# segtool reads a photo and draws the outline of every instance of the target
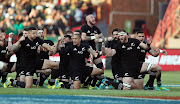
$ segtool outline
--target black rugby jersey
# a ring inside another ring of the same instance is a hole
[[[101,31],[97,28],[99,27],[93,26],[92,28],[88,25],[87,24],[83,26],[82,25],[81,30],[82,32],[86,33],[86,36],[94,36],[96,34],[101,34]],[[89,40],[88,42],[89,44],[93,49],[94,50],[96,50],[96,46],[94,40]]]
[[[43,40],[38,37],[35,37],[37,38],[32,41],[28,39],[30,38],[26,37],[25,40],[24,40],[20,42],[22,51],[22,56],[23,62],[27,64],[30,63],[35,63],[35,61],[38,57],[37,50],[39,45],[42,45],[44,43]]]
[[[146,53],[149,52],[150,48],[149,50],[146,50],[142,48],[139,46],[137,48],[137,57],[140,62],[145,62]],[[146,42],[142,42],[145,43],[146,45]]]
[[[127,43],[124,43],[118,42],[115,46],[116,53],[118,58],[119,58],[120,66],[123,67],[129,67],[137,65],[139,61],[138,60],[136,55],[137,47],[139,46],[140,42],[139,40],[135,39],[129,38]]]
[[[17,59],[17,63],[15,63],[20,65],[22,62],[23,61],[22,56],[22,49],[21,48],[16,52],[15,52]]]
[[[118,42],[118,40],[111,40],[113,41],[108,41],[107,46],[108,48],[115,49],[115,46]],[[113,65],[116,64],[120,64],[118,63],[119,61],[119,57],[118,59],[117,54],[113,55],[115,56],[112,56],[111,64]]]
[[[6,59],[6,55],[8,51],[8,47],[6,45],[4,46],[0,46],[0,61],[7,62],[10,60]]]
[[[59,52],[60,60],[60,64],[67,65],[69,64],[70,60],[69,53],[63,53],[65,49],[65,47],[68,47],[69,45],[73,45],[73,43],[71,42],[67,42],[66,44],[65,42],[65,46],[64,48],[63,46]]]
[[[85,61],[85,57],[86,59],[87,55],[89,52],[87,50],[91,47],[89,45],[83,42],[81,42],[80,46],[77,46],[72,44],[67,46],[63,51],[64,55],[65,54],[69,53],[70,57],[70,61],[69,65],[73,67],[78,67],[85,66],[86,65]]]

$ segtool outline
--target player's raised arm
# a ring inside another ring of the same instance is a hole
[[[107,49],[103,43],[101,49],[103,55],[105,55],[107,57],[111,57],[115,55],[116,54],[116,50],[114,49],[108,48]]]
[[[100,35],[96,34],[93,36],[86,36],[88,35],[84,32],[82,32],[82,37],[81,35],[82,40],[94,40],[100,37],[98,36]]]
[[[159,48],[153,47],[151,47],[148,53],[153,56],[156,57],[160,54],[158,53],[160,53]]]
[[[14,45],[13,43],[12,50],[14,52],[18,51],[21,46],[21,44],[20,43],[25,40],[25,37],[23,35]]]
[[[91,45],[89,49],[88,47],[88,52],[90,53],[95,57],[97,57],[98,56],[98,52],[97,54],[96,51],[92,49]]]
[[[53,53],[53,50],[51,46],[46,43],[43,43],[42,46],[43,47],[48,50],[49,50],[50,53]]]
[[[150,47],[151,42],[152,44],[152,38],[148,38],[147,40],[147,44],[146,44],[142,42],[139,44],[140,47],[146,50],[148,50]]]

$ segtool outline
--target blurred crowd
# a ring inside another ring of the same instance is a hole
[[[96,15],[96,6],[92,5],[92,4],[91,0],[0,0],[0,30],[2,31],[6,31],[6,34],[13,32],[15,36],[16,35],[26,27],[34,26],[39,29],[43,29],[46,35],[49,36],[55,36],[62,35],[66,32],[65,31],[69,30],[74,27],[82,25],[85,21],[84,22],[84,17],[89,14],[94,14],[95,17]]]

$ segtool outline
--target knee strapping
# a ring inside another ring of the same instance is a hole
[[[123,86],[128,87],[126,88],[131,89],[131,84],[124,82],[123,81]]]
[[[147,72],[151,69],[152,65],[150,62],[147,67]]]

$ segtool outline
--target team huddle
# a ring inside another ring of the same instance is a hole
[[[170,90],[161,85],[161,74],[162,68],[158,65],[145,62],[146,55],[147,51],[151,56],[157,57],[161,53],[167,55],[166,51],[151,46],[152,38],[145,39],[144,33],[139,29],[134,29],[133,34],[129,35],[125,30],[116,28],[112,32],[112,37],[105,38],[101,32],[95,25],[96,22],[94,16],[91,14],[86,17],[87,24],[83,25],[80,30],[70,31],[66,32],[65,37],[59,37],[56,44],[49,40],[45,40],[43,30],[39,30],[34,27],[25,28],[19,35],[19,39],[16,43],[12,44],[13,33],[9,33],[8,41],[5,40],[6,34],[2,31],[0,34],[0,70],[1,86],[5,88],[10,87],[32,88],[33,86],[40,87],[44,87],[52,89],[57,89],[61,88],[74,89],[86,88],[91,89],[110,89],[127,90],[134,89],[157,90],[164,90],[168,91]],[[101,55],[108,57],[112,57],[111,62],[113,78],[104,75],[104,70],[103,64],[101,59]],[[60,61],[53,61],[49,60],[49,56],[57,54],[58,53],[60,57]],[[15,54],[17,58],[17,62],[9,62],[10,57]],[[148,82],[144,86],[144,78],[146,74],[150,74]],[[7,77],[8,73],[16,72],[16,78]],[[96,43],[102,43],[101,52],[97,50]],[[154,87],[154,80],[157,79],[157,87]],[[37,76],[37,79],[33,79],[35,72]]]

